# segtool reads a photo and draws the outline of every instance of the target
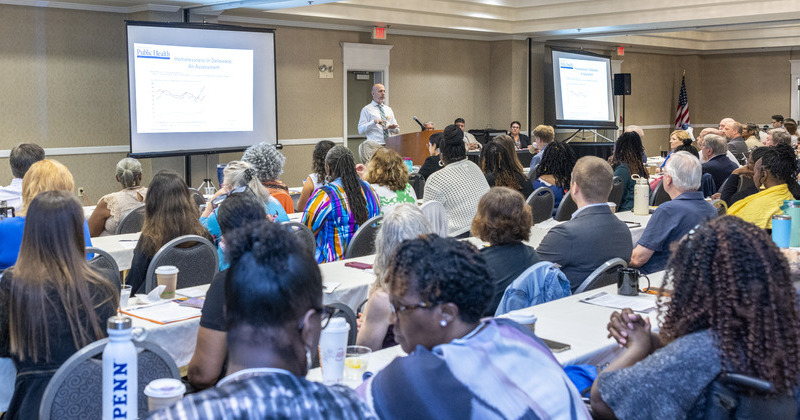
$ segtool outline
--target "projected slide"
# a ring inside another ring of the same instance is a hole
[[[583,120],[598,121],[607,120],[609,115],[608,95],[609,91],[609,79],[607,63],[601,61],[583,60],[571,58],[558,58],[560,73],[561,103],[563,107],[563,120]]]
[[[189,47],[134,43],[134,57],[136,94],[136,132],[143,133],[226,132],[253,131],[253,50]]]

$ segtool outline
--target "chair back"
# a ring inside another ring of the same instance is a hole
[[[424,193],[425,182],[425,178],[420,175],[418,171],[415,171],[410,174],[409,178],[409,182],[414,190],[417,197],[423,197]]]
[[[713,206],[717,209],[717,212],[718,216],[724,216],[727,212],[727,205],[724,201],[720,199],[721,200],[716,200],[712,202]]]
[[[668,194],[663,187],[663,179],[659,180],[655,188],[650,197],[650,206],[658,206],[666,202],[671,200],[671,198]]]
[[[701,187],[697,190],[703,192],[703,197],[709,197],[717,192],[717,187],[714,180],[712,175],[709,173],[704,173],[701,177]]]
[[[554,195],[552,191],[549,187],[540,187],[533,191],[527,199],[527,203],[531,208],[534,224],[540,223],[552,217],[552,212],[554,205]]]
[[[155,269],[160,266],[169,265],[178,267],[179,272],[177,282],[177,289],[200,285],[209,284],[219,269],[217,250],[211,242],[199,235],[184,235],[170,241],[157,251],[148,267],[145,279],[145,292],[148,293],[156,287]],[[185,247],[178,246],[190,242],[195,242],[193,246]]]
[[[43,394],[39,412],[39,420],[81,420],[102,418],[102,364],[101,355],[108,342],[107,338],[92,343],[81,349],[63,363],[49,382]],[[144,389],[151,380],[162,378],[180,379],[179,370],[171,356],[159,346],[148,341],[134,342],[138,352],[138,417],[144,417],[148,411],[147,398],[144,394]]]
[[[145,204],[143,203],[138,206],[128,211],[121,219],[115,231],[115,234],[137,233],[136,232],[141,232],[144,219],[145,211]]]
[[[112,273],[115,275],[112,278],[117,289],[121,290],[121,275],[120,270],[116,261],[109,253],[101,249],[94,247],[86,247],[86,255],[94,254],[93,258],[87,261],[90,266],[100,271]]]
[[[706,405],[703,419],[707,420],[758,419],[795,419],[798,411],[797,402],[793,395],[775,395],[773,384],[761,379],[735,373],[728,373],[719,375],[705,390],[705,397]]]
[[[206,204],[206,200],[202,193],[198,190],[194,188],[190,187],[187,189],[189,189],[191,196],[193,200],[198,207],[202,206]]]
[[[573,293],[576,294],[606,286],[617,282],[617,271],[622,268],[627,268],[627,262],[620,258],[613,258],[602,264],[589,275]]]
[[[448,237],[448,220],[446,210],[441,202],[431,200],[424,203],[420,206],[420,209],[428,221],[431,227],[433,232],[441,237]]]
[[[617,210],[619,210],[624,190],[624,185],[622,179],[618,176],[613,176],[612,187],[607,201],[615,203]]]
[[[355,345],[358,329],[355,313],[353,311],[349,306],[339,302],[333,302],[324,306],[336,309],[332,317],[336,318],[339,317],[344,318],[350,327],[348,335],[348,345]]]
[[[316,240],[314,235],[312,231],[305,225],[299,222],[290,222],[283,222],[282,225],[289,229],[301,242],[305,246],[312,256],[314,256],[316,248]]]
[[[359,227],[349,243],[344,255],[344,259],[354,258],[362,256],[371,255],[375,253],[375,239],[382,223],[383,215],[378,215],[369,219],[361,225]]]
[[[567,192],[563,197],[556,212],[554,219],[560,222],[569,220],[574,212],[577,211],[577,205],[569,192]]]
[[[741,176],[739,178],[739,185],[737,191],[737,192],[741,191],[746,188],[754,188],[755,186],[753,179],[749,177]]]

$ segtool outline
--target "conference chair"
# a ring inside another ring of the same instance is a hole
[[[343,303],[339,302],[335,302],[324,305],[326,307],[334,309],[332,318],[344,318],[350,327],[348,335],[348,345],[355,345],[358,330],[356,316],[351,308]]]
[[[627,268],[627,262],[620,258],[614,258],[607,261],[601,265],[588,276],[574,292],[573,294],[577,294],[582,292],[591,290],[617,283],[617,271],[622,268]]]
[[[190,187],[187,189],[189,189],[191,196],[193,200],[198,207],[205,205],[206,205],[206,200],[202,193],[198,190],[194,188]]]
[[[706,173],[701,175],[701,187],[697,190],[702,192],[704,197],[709,197],[718,191],[712,175],[710,173]]]
[[[145,204],[140,204],[140,205],[132,209],[122,217],[115,231],[115,234],[123,234],[141,232],[145,214]]]
[[[607,201],[615,203],[617,210],[619,210],[624,190],[624,185],[622,179],[618,176],[613,176],[612,188]]]
[[[423,197],[424,193],[425,182],[425,178],[420,175],[418,171],[415,171],[410,174],[408,183],[409,182],[414,190],[417,197]]]
[[[727,212],[728,205],[722,200],[717,200],[712,202],[712,204],[715,208],[717,211],[718,216],[724,216]]]
[[[794,395],[776,394],[772,383],[761,379],[737,373],[722,373],[706,388],[705,395],[706,406],[703,418],[708,420],[747,419],[795,419],[798,408]]]
[[[666,202],[671,200],[671,198],[668,194],[663,187],[663,179],[659,180],[657,185],[652,193],[650,197],[650,206],[658,206]]]
[[[551,218],[554,205],[554,195],[552,191],[549,187],[540,187],[533,191],[527,199],[527,203],[531,208],[534,224],[540,223]]]
[[[214,245],[206,239],[197,235],[184,235],[170,241],[157,251],[148,267],[145,279],[145,292],[149,293],[157,286],[155,273],[156,267],[168,265],[177,267],[179,271],[177,282],[177,289],[200,285],[209,284],[219,269],[217,251]],[[188,243],[195,243],[184,248],[179,246]]]
[[[312,256],[315,254],[316,244],[316,240],[314,235],[312,231],[305,225],[299,222],[290,222],[292,221],[282,223],[282,226],[284,226],[292,232],[304,245],[308,249]]]
[[[102,353],[109,340],[105,338],[89,344],[70,357],[56,372],[45,389],[39,411],[39,420],[81,420],[102,418]],[[134,342],[138,352],[138,417],[143,417],[148,411],[147,397],[143,394],[144,389],[151,380],[162,378],[180,379],[180,372],[173,359],[164,349],[153,343],[146,341]]]
[[[442,203],[434,200],[428,200],[420,206],[420,209],[428,221],[432,229],[432,232],[442,237],[448,237],[448,223],[447,214]]]
[[[571,196],[571,195],[568,191],[563,197],[556,212],[554,219],[560,222],[569,220],[574,212],[577,211],[577,205]]]
[[[121,274],[117,263],[109,253],[101,249],[94,247],[86,247],[85,254],[94,254],[93,258],[87,261],[91,267],[103,272],[109,272],[114,273],[113,279],[115,287],[119,290],[121,289]]]
[[[375,252],[375,239],[382,222],[383,215],[378,215],[369,219],[361,225],[359,227],[353,236],[345,252],[344,259],[347,259],[374,254]]]

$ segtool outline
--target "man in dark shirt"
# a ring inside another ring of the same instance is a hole
[[[727,121],[724,130],[725,135],[728,140],[728,150],[732,152],[741,165],[746,164],[747,147],[746,143],[742,136],[742,125],[735,121]]]
[[[708,161],[702,164],[702,173],[710,173],[718,190],[727,178],[738,166],[727,158],[726,154],[727,148],[725,139],[716,135],[710,134],[705,136],[701,152],[704,158]]]
[[[632,252],[632,240],[630,231],[626,224],[614,215],[607,204],[609,194],[612,188],[613,172],[608,162],[596,157],[586,156],[578,160],[572,172],[570,192],[578,207],[570,220],[550,229],[536,251],[541,259],[559,264],[562,270],[570,282],[570,286],[573,292],[577,289],[590,273],[607,261],[614,258],[621,258],[627,262]]]
[[[629,265],[633,267],[640,267],[640,271],[645,274],[656,272],[664,269],[671,253],[670,245],[681,238],[693,228],[717,215],[716,209],[709,203],[704,200],[702,192],[698,191],[701,179],[701,165],[698,159],[689,153],[682,151],[672,155],[665,167],[665,174],[663,178],[663,187],[672,200],[659,206],[653,214],[642,236],[633,250]]]

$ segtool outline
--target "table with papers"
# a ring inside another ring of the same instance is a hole
[[[91,239],[93,246],[109,253],[116,262],[119,267],[120,271],[122,271],[130,269],[133,256],[133,252],[141,233],[134,233],[96,237]]]

